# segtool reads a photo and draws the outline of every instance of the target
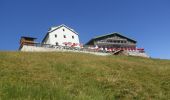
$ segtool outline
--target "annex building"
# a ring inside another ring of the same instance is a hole
[[[93,38],[88,42],[85,44],[88,46],[98,46],[100,48],[136,48],[136,43],[138,42],[134,40],[122,35],[118,33],[110,33],[112,34],[108,34],[101,36],[100,36]]]

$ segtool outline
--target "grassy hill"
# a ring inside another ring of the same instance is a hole
[[[170,99],[170,61],[166,60],[151,59],[135,57],[115,56],[108,56],[106,57],[90,55],[91,54],[67,53],[34,53],[12,52],[0,52],[0,100],[58,100],[134,100],[166,100]]]

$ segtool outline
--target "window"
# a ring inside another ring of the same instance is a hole
[[[65,29],[62,30],[65,31]]]
[[[55,38],[57,38],[57,35],[55,33]]]
[[[72,39],[74,39],[74,36],[72,36]]]
[[[66,38],[66,35],[64,35],[64,38]]]
[[[58,46],[58,42],[56,42],[56,46]]]

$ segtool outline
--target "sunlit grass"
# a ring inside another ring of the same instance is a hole
[[[141,100],[141,99],[148,100],[152,99],[153,100],[166,100],[170,99],[170,60],[164,60],[150,59],[137,57],[115,56],[106,56],[108,57],[89,55],[91,54],[71,53],[42,53],[34,52],[36,53],[13,52],[1,52],[0,55],[0,100],[58,100],[115,100],[119,99],[130,100],[134,99]]]

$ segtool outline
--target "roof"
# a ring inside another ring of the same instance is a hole
[[[30,39],[34,39],[34,40],[38,38],[31,37],[23,36],[20,38]]]
[[[58,29],[62,27],[64,27],[78,35],[78,33],[73,29],[63,24],[55,27],[51,27],[51,30],[49,30],[42,41],[43,42],[48,35],[52,32],[53,32]]]
[[[89,42],[85,43],[87,44],[95,40],[109,36],[116,35],[122,37],[131,41],[135,43],[138,42],[136,40],[129,38],[125,36],[124,36],[117,32],[113,32],[113,33],[103,35],[92,38]]]
[[[73,29],[63,24],[62,25],[54,27],[50,27],[55,29],[48,31],[50,33],[62,27],[64,27],[68,29],[78,35],[78,33]]]

